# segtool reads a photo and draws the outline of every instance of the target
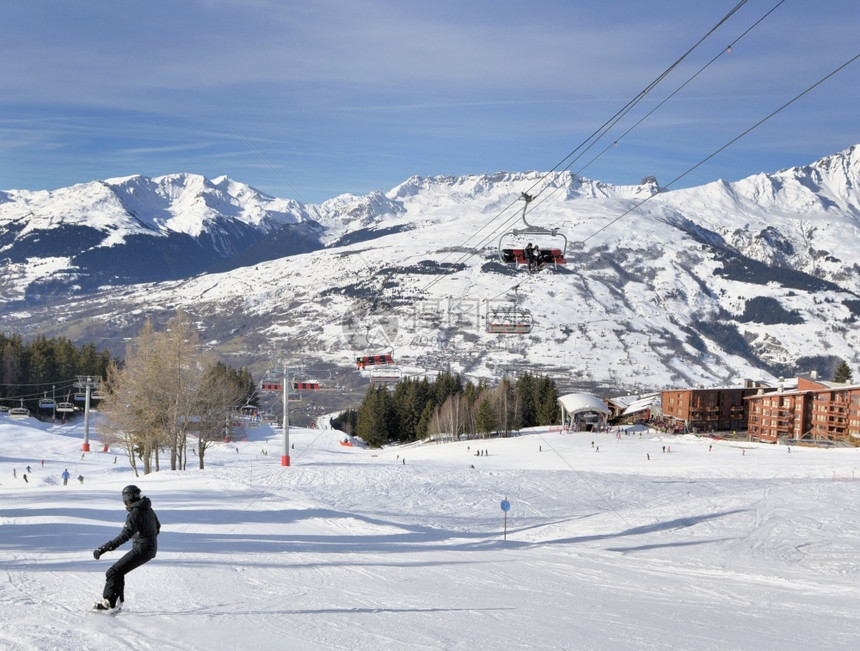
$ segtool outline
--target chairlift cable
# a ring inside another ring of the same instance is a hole
[[[860,58],[860,52],[850,59],[786,102],[716,150],[690,167],[672,180],[663,187],[668,188],[748,134],[788,107],[849,65]],[[655,195],[646,197],[580,241],[580,243],[584,243],[638,208]]]
[[[792,98],[707,156],[687,169],[664,186],[664,188],[670,187],[702,165],[772,118],[809,93],[823,83],[860,58],[860,52],[851,58]],[[649,195],[586,237],[578,242],[583,244],[643,205],[655,195]]]
[[[642,118],[624,132],[622,136],[613,140],[613,144],[629,133],[657,110],[720,57],[730,51],[732,47],[747,35],[785,2],[781,0],[730,43],[728,47],[721,49],[720,53],[714,57]],[[759,122],[754,125],[726,144],[662,187],[667,188],[712,158],[765,121],[810,91],[829,77],[855,60],[851,59],[815,84]],[[648,88],[654,88],[657,82],[665,77],[669,70],[675,67],[709,35],[730,16],[740,8],[744,3],[739,3],[730,13],[713,28],[694,46],[680,58],[662,75],[655,80]],[[640,206],[651,197],[649,196],[621,214],[598,230],[579,242],[583,243],[622,218]],[[486,237],[473,248],[478,249],[488,244],[494,234],[507,227],[516,219],[515,215],[496,228],[490,235]],[[585,166],[578,171],[577,175],[612,146],[609,145]],[[627,112],[623,109],[605,123],[604,127],[620,115]],[[548,197],[544,197],[538,202],[538,206],[551,197],[560,188],[556,188]],[[457,262],[462,262],[474,253],[466,253]],[[567,167],[584,154],[597,140],[590,145],[575,159]],[[437,277],[427,285],[426,289],[442,279]],[[552,170],[541,178],[546,178],[549,174],[558,169],[558,165]],[[539,196],[545,190],[541,189],[535,196]],[[583,142],[578,149],[591,139],[591,137]],[[531,190],[540,182],[538,181],[529,188]],[[573,151],[565,160],[578,150]],[[637,100],[631,100],[630,105]],[[599,132],[603,127],[595,132]],[[487,226],[486,224],[481,230]]]
[[[742,0],[733,8],[691,47],[623,107],[618,111],[555,166],[542,177],[545,178],[558,169],[566,169],[589,149],[616,123],[652,91],[676,68],[713,33],[718,29],[748,1]],[[567,160],[583,147],[585,147],[579,155],[565,167],[561,167]],[[530,190],[535,187],[541,181],[537,181],[528,189]],[[592,140],[595,140],[591,144],[587,144]]]
[[[574,173],[574,177],[581,177],[584,171],[609,150],[616,145],[632,131],[640,125],[658,110],[722,56],[730,52],[734,46],[778,8],[786,0],[780,0],[754,23],[704,65],[642,117],[606,146],[588,162]],[[556,188],[550,196],[556,193],[560,188]],[[565,170],[570,169],[568,165]]]
[[[720,27],[745,4],[748,0],[741,0],[703,36],[623,107],[604,123],[553,167],[525,190],[529,192],[542,183],[578,151],[583,150],[580,154],[569,163],[568,167],[587,151],[619,120],[626,114],[660,83],[712,34]],[[463,242],[464,245],[498,219],[516,203],[512,202]],[[479,249],[487,243],[498,231],[507,226],[517,218],[518,214],[507,220],[503,225],[496,228],[473,248]],[[472,256],[472,253],[465,253],[456,263],[460,263]],[[426,290],[439,280],[433,280],[424,289]],[[534,195],[537,196],[545,190],[541,189]]]

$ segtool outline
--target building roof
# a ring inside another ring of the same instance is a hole
[[[835,391],[856,391],[860,388],[860,384],[850,384],[816,381],[819,386],[802,389],[795,388],[786,390],[775,390],[756,394],[744,397],[749,400],[761,399],[765,397],[771,398],[781,396],[786,396],[801,395]]]
[[[563,395],[558,398],[558,403],[562,405],[567,412],[573,414],[583,412],[593,411],[605,414],[610,414],[610,410],[602,400],[595,395],[586,393],[573,393]]]
[[[661,394],[655,393],[641,397],[630,404],[623,413],[625,416],[637,413],[643,411],[661,403]]]

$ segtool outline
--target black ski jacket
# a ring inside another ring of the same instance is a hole
[[[160,530],[160,522],[151,507],[151,501],[147,496],[142,498],[126,507],[129,513],[120,535],[108,543],[111,549],[115,549],[129,540],[133,540],[132,551],[155,558],[157,550],[157,536]]]

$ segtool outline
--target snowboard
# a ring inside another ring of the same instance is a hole
[[[123,603],[121,602],[118,603],[115,608],[111,609],[100,609],[96,607],[96,604],[101,602],[93,602],[93,606],[90,612],[97,614],[101,614],[105,615],[114,616],[118,614],[122,609]]]

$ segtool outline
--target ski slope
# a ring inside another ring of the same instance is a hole
[[[339,445],[342,432],[293,428],[292,466],[281,467],[281,433],[266,426],[247,430],[248,439],[208,451],[205,471],[191,455],[186,472],[162,471],[135,478],[122,451],[105,451],[91,431],[92,453],[82,454],[82,424],[55,425],[1,418],[0,426],[0,559],[5,577],[0,588],[0,649],[679,649],[852,649],[860,647],[860,481],[860,449],[824,450],[636,433],[566,434],[537,429],[514,438],[400,446],[377,450]],[[93,598],[100,597],[105,571],[130,545],[94,561],[91,550],[118,534],[125,517],[119,491],[134,482],[151,498],[162,525],[157,558],[127,576],[125,608],[114,617],[88,612]],[[505,497],[511,504],[506,523],[500,504]],[[61,482],[64,467],[73,475],[68,487]]]

